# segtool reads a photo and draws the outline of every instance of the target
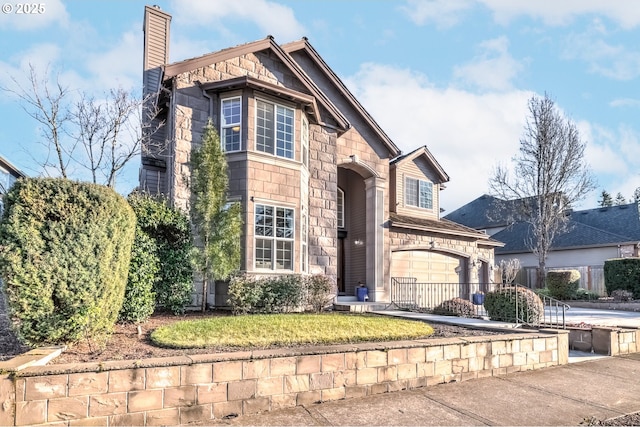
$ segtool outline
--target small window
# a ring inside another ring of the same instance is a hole
[[[294,110],[290,108],[260,100],[256,101],[256,150],[272,154],[281,157],[292,159],[294,158]]]
[[[221,144],[225,152],[240,151],[241,149],[241,97],[235,97],[233,98],[223,99],[221,102]]]
[[[344,204],[344,191],[340,188],[338,188],[337,195],[337,224],[338,228],[344,228],[345,226],[345,222],[344,217],[345,219]]]
[[[433,209],[433,185],[431,182],[412,178],[405,178],[405,204],[409,206],[414,206],[426,209]]]

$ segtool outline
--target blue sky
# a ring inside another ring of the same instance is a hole
[[[220,1],[190,0],[124,1],[46,0],[43,15],[0,14],[0,87],[12,87],[11,77],[21,80],[30,63],[43,73],[47,68],[56,72],[62,85],[99,96],[106,90],[121,87],[139,90],[142,78],[142,24],[144,4],[156,4],[172,15],[170,58],[173,62],[273,35],[280,44],[306,37],[404,153],[426,144],[451,178],[442,195],[442,206],[448,213],[488,191],[488,178],[497,163],[508,164],[517,153],[527,113],[527,101],[533,95],[549,94],[568,118],[576,123],[587,146],[585,157],[597,179],[598,187],[578,208],[595,207],[601,189],[630,198],[640,181],[640,9],[636,0],[466,0],[342,1],[333,0],[277,1],[256,0]],[[44,156],[36,123],[21,110],[17,101],[5,92],[0,98],[0,153],[31,176],[42,172],[33,161]],[[137,184],[138,160],[118,178],[118,190],[124,195]]]

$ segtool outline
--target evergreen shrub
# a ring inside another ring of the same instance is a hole
[[[5,196],[5,208],[0,225],[0,273],[5,285],[11,319],[18,335],[23,342],[30,345],[69,343],[85,338],[104,339],[111,333],[123,302],[135,229],[135,215],[126,200],[109,188],[98,185],[51,178],[29,178],[19,180]]]
[[[552,296],[550,297],[561,300],[568,300],[576,298],[580,282],[580,273],[576,270],[556,270],[547,272],[546,280],[547,286]]]
[[[488,292],[485,296],[484,306],[491,320],[509,322],[514,322],[518,321],[533,324],[539,324],[544,314],[544,306],[539,296],[533,291],[528,288],[511,286],[501,286],[491,292]]]
[[[463,317],[475,317],[475,307],[472,302],[461,298],[454,298],[443,302],[437,306],[434,310],[434,314],[443,315],[447,315]]]
[[[604,264],[604,273],[605,287],[608,295],[612,295],[612,292],[618,289],[625,290],[632,292],[634,298],[640,299],[640,258],[620,258],[614,259],[606,260]]]

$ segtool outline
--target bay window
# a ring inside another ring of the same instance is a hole
[[[241,150],[241,97],[234,97],[221,100],[221,133],[220,137],[223,150],[227,152],[237,151]]]
[[[256,102],[256,150],[286,158],[293,159],[294,155],[294,109],[258,99]]]

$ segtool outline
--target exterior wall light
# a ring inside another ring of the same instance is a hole
[[[358,238],[354,240],[354,245],[358,246],[362,246],[364,245],[364,241]]]

